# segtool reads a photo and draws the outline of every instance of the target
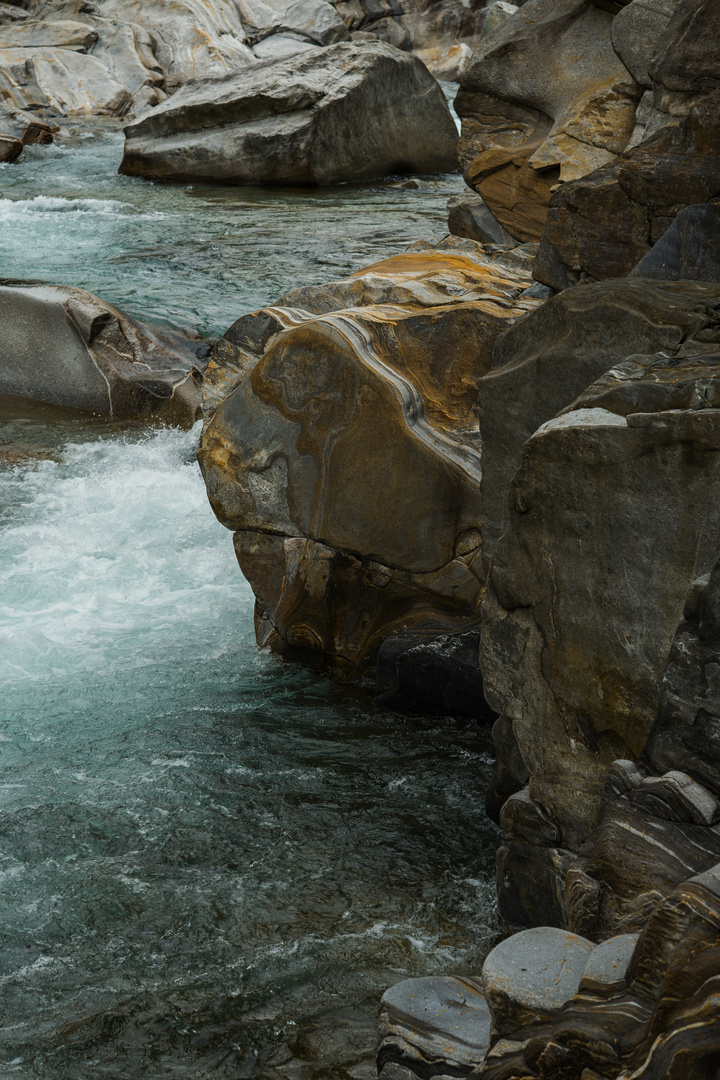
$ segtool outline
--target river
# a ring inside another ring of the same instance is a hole
[[[236,567],[229,535],[210,512],[194,455],[200,432],[117,424],[5,398],[0,406],[0,1072],[23,1080],[248,1077],[271,1080],[372,1078],[377,1004],[384,989],[405,976],[476,971],[497,933],[493,902],[496,831],[482,811],[491,760],[488,731],[442,719],[409,718],[377,708],[367,696],[255,650],[251,593]],[[154,185],[116,175],[123,140],[118,125],[95,122],[63,132],[55,146],[27,148],[16,165],[0,167],[3,276],[83,286],[138,316],[212,334],[291,287],[329,280],[444,230],[446,198],[463,187],[460,177],[422,179],[416,191],[389,182],[312,192]]]

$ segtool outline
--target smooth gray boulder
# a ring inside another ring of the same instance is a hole
[[[642,277],[666,280],[692,280],[720,282],[720,203],[703,203],[689,206],[681,211],[664,234],[630,273],[629,277]]]
[[[381,43],[344,43],[282,61],[264,63],[222,80],[207,80],[189,85],[126,129],[126,144],[120,172],[156,180],[212,179],[232,183],[323,184],[370,179],[392,173],[454,172],[457,133],[442,90],[419,60]]]
[[[501,1036],[508,1037],[526,1024],[548,1021],[554,1017],[565,1003],[577,993],[587,961],[593,950],[593,943],[584,938],[553,927],[536,927],[516,934],[502,942],[491,951],[483,965],[482,980],[495,1028]]]
[[[579,988],[580,992],[596,993],[610,990],[617,991],[625,985],[627,970],[639,937],[639,933],[616,935],[597,945],[590,954],[584,969]]]
[[[377,1063],[380,1080],[409,1080],[413,1077],[450,1075],[454,1077],[467,1075],[482,1062],[490,1042],[491,1018],[480,979],[453,977],[426,977],[403,981],[390,988],[381,999]]]
[[[193,423],[200,415],[201,398],[199,389],[205,344],[173,330],[141,324],[111,305],[80,288],[16,283],[0,286],[0,393],[120,418],[162,417],[175,423]]]

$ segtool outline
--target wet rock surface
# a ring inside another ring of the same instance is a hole
[[[57,286],[29,286],[19,283],[0,285],[0,393],[120,418],[161,417],[173,423],[192,424],[200,415],[203,342],[171,330],[140,323],[84,290]]]
[[[364,44],[340,44],[281,60],[270,61],[223,80],[205,80],[182,89],[169,100],[126,129],[126,146],[120,172],[158,180],[212,179],[233,183],[320,184],[366,180],[394,173],[450,172],[455,170],[456,129],[441,89],[418,60],[380,42]]]

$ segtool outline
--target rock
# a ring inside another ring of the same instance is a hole
[[[53,141],[53,128],[46,122],[33,114],[16,109],[5,103],[0,103],[0,132],[3,138],[19,140],[23,146],[39,143],[48,144]]]
[[[485,806],[489,817],[499,825],[501,810],[506,800],[525,786],[529,778],[529,773],[522,756],[513,728],[512,720],[506,716],[500,716],[493,725],[492,734],[496,759],[493,778],[487,790]]]
[[[479,663],[480,627],[438,636],[437,628],[431,625],[423,633],[423,628],[415,627],[411,632],[395,635],[385,640],[378,651],[376,673],[377,704],[402,711],[480,718],[487,719],[493,715],[485,704]]]
[[[709,577],[700,580],[695,588],[691,590],[685,606],[685,618],[677,630],[663,678],[659,709],[643,752],[644,761],[657,773],[680,770],[711,791],[714,796],[720,796],[720,639],[717,611],[720,606],[720,570],[716,562]]]
[[[638,933],[617,935],[607,939],[592,950],[585,965],[579,987],[579,991],[593,994],[622,991],[625,987],[626,983],[627,970],[639,937]]]
[[[92,56],[66,48],[8,48],[0,50],[0,79],[4,84],[10,103],[20,109],[45,109],[56,115],[99,115],[122,116],[131,107],[132,99],[128,90],[111,76],[106,66]]]
[[[720,1055],[720,1029],[718,1025],[718,972],[720,968],[720,865],[677,886],[653,908],[637,941],[623,980],[604,983],[588,979],[544,1028],[532,1023],[514,1032],[512,1040],[499,1041],[473,1076],[481,1080],[504,1080],[508,1077],[548,1080],[560,1076],[569,1080],[593,1080],[597,1077],[642,1080],[684,1080],[714,1075]],[[629,942],[618,949],[623,955],[618,965],[623,966]],[[585,971],[593,972],[593,952]],[[618,947],[608,941],[600,950]]]
[[[720,203],[706,203],[687,207],[681,211],[661,238],[630,273],[631,278],[636,276],[667,280],[694,280],[720,282]]]
[[[23,148],[23,144],[21,140],[9,135],[0,134],[0,163],[12,162],[18,158]]]
[[[633,355],[674,354],[694,328],[714,326],[714,316],[706,317],[720,297],[717,288],[704,284],[650,282],[631,279],[577,287],[557,296],[507,330],[496,342],[492,370],[478,381],[479,422],[483,445],[483,544],[486,567],[508,520],[507,490],[521,461],[522,446],[543,423],[574,402],[593,381]],[[615,408],[593,391],[583,404]],[[672,393],[666,381],[666,391],[648,389],[655,376],[642,383],[648,392]],[[628,395],[632,382],[629,371],[621,394]]]
[[[575,851],[592,834],[602,808],[606,777],[612,760],[638,758],[656,714],[662,673],[689,579],[714,563],[717,508],[713,492],[718,476],[718,410],[714,406],[720,370],[718,298],[709,284],[664,282],[665,298],[645,291],[642,303],[658,303],[657,325],[649,331],[676,334],[661,353],[632,355],[595,382],[556,418],[540,426],[522,449],[522,462],[510,488],[508,528],[495,547],[483,611],[481,663],[488,705],[511,720],[520,753],[530,775],[529,795],[560,828],[561,849]],[[686,826],[695,825],[705,812],[698,792],[673,780],[652,792],[667,791],[664,823],[685,800],[695,802]],[[563,295],[592,301],[592,290],[618,290],[636,283],[611,282],[600,286],[584,286]],[[559,883],[548,878],[548,896],[535,895],[538,911],[557,910]],[[492,469],[492,443],[481,418],[485,483]],[[682,855],[690,834],[683,823],[674,849],[692,874],[698,867]],[[558,296],[522,324],[529,332],[535,319],[565,302]],[[626,853],[629,841],[621,833],[612,835],[606,849]],[[487,547],[486,522],[493,509],[483,498],[483,548]],[[704,860],[717,857],[709,840],[700,842]],[[537,394],[526,374],[516,385]],[[638,852],[631,873],[644,874]],[[513,329],[495,348],[508,348]],[[483,417],[492,407],[481,393]],[[639,782],[640,801],[651,786]],[[636,284],[651,291],[661,283]],[[634,308],[628,291],[626,314]]]
[[[0,393],[120,418],[161,417],[175,423],[192,424],[200,415],[200,363],[197,357],[199,340],[193,341],[177,332],[136,322],[130,317],[84,290],[64,286],[0,285]]]
[[[0,29],[0,50],[11,48],[24,48],[63,47],[85,52],[97,41],[98,34],[86,23],[67,20],[61,20],[50,22],[41,22],[30,20],[28,21],[6,26]]]
[[[342,19],[328,0],[263,0],[239,0],[240,13],[250,44],[254,46],[260,41],[276,34],[295,35],[321,46],[331,45],[348,38],[349,34]]]
[[[711,200],[720,194],[720,48],[720,9],[705,0],[682,0],[677,6],[657,44],[649,71],[652,91],[646,91],[643,114],[626,155],[553,193],[534,276],[558,290],[586,277],[598,280],[627,275],[666,231],[679,212],[686,206]],[[629,24],[643,16],[635,13],[636,0],[619,16]],[[642,43],[643,57],[650,43]]]
[[[482,980],[494,1027],[501,1037],[511,1036],[527,1024],[550,1021],[556,1016],[562,1005],[577,993],[586,963],[593,950],[592,943],[583,938],[552,927],[537,927],[514,935],[502,942],[491,951],[483,965]]]
[[[480,979],[451,977],[428,977],[402,981],[387,991],[381,1000],[377,1064],[380,1080],[393,1080],[449,1074],[456,1077],[468,1075],[484,1057],[490,1041],[491,1020]]]
[[[445,172],[455,170],[456,130],[442,92],[419,60],[401,55],[382,43],[357,45],[351,42],[254,68],[221,81],[206,80],[185,88],[126,129],[126,145],[120,172],[156,179],[219,179],[235,183],[324,184],[367,179],[398,172]]]
[[[446,48],[415,49],[414,53],[425,65],[434,77],[440,81],[459,82],[470,61],[472,54],[471,49],[466,43],[462,42]]]
[[[504,25],[520,9],[520,5],[509,3],[505,0],[495,0],[486,7],[485,15],[482,24],[481,33],[483,37],[491,33]]]
[[[611,38],[613,47],[625,66],[639,85],[648,89],[652,89],[653,82],[650,71],[654,54],[664,37],[677,4],[676,0],[634,0],[616,15],[611,24]]]
[[[239,355],[224,375],[218,353],[207,371],[216,411],[205,427],[199,456],[213,509],[226,526],[236,531],[235,543],[241,568],[255,590],[257,640],[279,650],[305,650],[328,657],[341,677],[372,677],[378,649],[388,636],[430,623],[440,633],[463,628],[477,613],[481,593],[478,500],[479,457],[476,449],[475,380],[489,360],[491,344],[504,326],[524,312],[514,299],[528,281],[477,250],[468,240],[475,257],[439,250],[407,253],[371,267],[333,286],[295,292],[281,305],[242,319],[226,333],[223,356]]]
[[[417,51],[432,49],[445,50],[464,42],[472,49],[480,34],[485,16],[486,0],[402,0],[402,4],[396,0],[331,0],[350,32],[371,32],[396,47]]]
[[[512,235],[523,240],[540,239],[554,186],[579,178],[610,162],[625,150],[635,128],[635,110],[641,91],[612,48],[610,15],[578,0],[529,0],[520,10],[481,41],[462,80],[454,107],[463,121],[460,154],[468,184],[481,195],[498,221]]]
[[[471,239],[483,243],[512,243],[514,238],[497,222],[481,197],[470,192],[450,197],[447,206],[449,215],[448,224],[450,232],[454,235]]]
[[[319,51],[320,47],[308,41],[294,35],[278,33],[261,40],[252,48],[256,59],[263,61],[281,61],[300,54]]]

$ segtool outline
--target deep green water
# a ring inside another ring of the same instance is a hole
[[[194,455],[198,431],[125,428],[5,400],[0,412],[0,1074],[29,1080],[94,1078],[321,1077],[361,1080],[373,1074],[376,1005],[384,988],[406,975],[476,971],[495,933],[493,890],[495,832],[481,809],[490,760],[488,732],[445,720],[404,717],[377,709],[368,698],[256,651],[252,631],[252,597],[234,562],[230,536],[211,515]],[[96,125],[84,138],[71,134],[56,146],[30,148],[14,166],[0,167],[3,276],[79,284],[141,316],[218,333],[237,317],[298,284],[328,280],[444,229],[446,197],[461,187],[460,177],[425,180],[416,192],[381,184],[311,192],[162,187],[115,175],[122,140],[117,129]]]

